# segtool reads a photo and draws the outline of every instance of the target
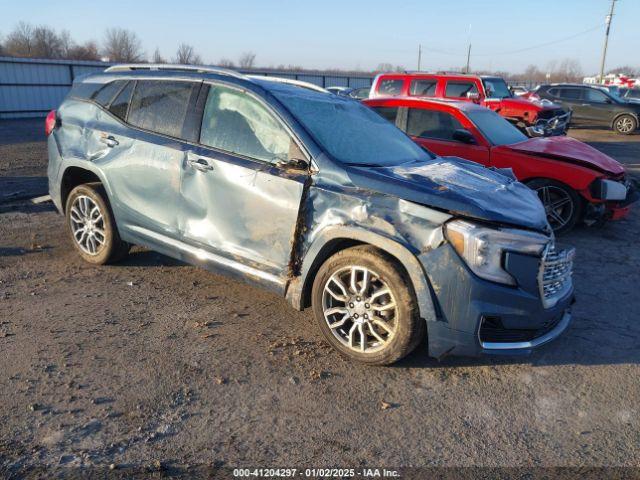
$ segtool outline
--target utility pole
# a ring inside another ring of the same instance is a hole
[[[609,36],[611,23],[614,12],[614,9],[616,0],[611,0],[611,6],[609,15],[606,18],[606,29],[605,38],[602,56],[601,63],[599,81],[600,79],[600,83],[604,83],[604,75],[606,56]]]
[[[420,71],[421,69],[421,44],[419,44],[418,47],[418,55],[417,70]]]
[[[467,57],[466,68],[465,73],[470,73],[470,65],[471,45],[471,30],[472,26],[473,25],[469,24],[468,35],[468,46]]]
[[[466,68],[465,73],[470,73],[470,63],[471,47],[471,43],[469,43],[468,48],[467,57]]]

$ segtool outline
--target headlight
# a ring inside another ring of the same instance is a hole
[[[503,269],[504,253],[508,251],[533,255],[540,255],[550,238],[544,235],[522,230],[508,229],[497,229],[489,228],[463,220],[453,220],[446,224],[445,233],[447,238],[457,252],[464,260],[472,271],[481,278],[509,285],[515,285],[516,283],[512,276]]]

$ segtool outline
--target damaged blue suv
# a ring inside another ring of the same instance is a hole
[[[350,358],[370,364],[389,364],[409,354],[426,336],[430,356],[524,352],[552,340],[568,327],[573,299],[572,272],[573,250],[558,251],[537,194],[504,174],[457,158],[439,158],[422,149],[384,118],[352,99],[333,95],[313,85],[282,79],[249,77],[222,69],[163,65],[121,65],[78,79],[60,108],[48,117],[49,187],[57,209],[65,215],[72,245],[86,262],[102,264],[123,259],[132,243],[263,287],[284,296],[297,309],[311,307],[320,330],[334,348]]]

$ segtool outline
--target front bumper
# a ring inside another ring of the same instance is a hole
[[[601,201],[597,203],[589,203],[585,212],[584,219],[587,224],[596,223],[602,223],[609,220],[619,220],[626,217],[629,213],[631,209],[631,205],[640,199],[640,192],[638,191],[637,182],[633,180],[628,179],[623,182],[626,188],[626,194],[624,200],[614,201]],[[597,197],[598,189],[593,188],[597,181],[592,186],[589,193],[591,197]]]
[[[535,124],[526,128],[526,132],[529,137],[540,137],[565,135],[569,127],[571,121],[572,113],[573,112],[569,111],[561,115],[558,115],[549,119],[540,119],[535,122]]]
[[[570,307],[574,300],[573,287],[566,289],[552,307],[545,308],[541,300],[536,274],[541,259],[525,255],[509,254],[505,267],[518,281],[518,287],[510,287],[483,280],[472,273],[448,243],[437,249],[421,255],[420,258],[432,286],[438,319],[427,323],[429,354],[437,358],[449,355],[478,356],[485,354],[516,354],[529,353],[533,349],[554,339],[564,331],[570,322]],[[500,325],[500,332],[491,334],[481,330],[482,323],[490,319]]]

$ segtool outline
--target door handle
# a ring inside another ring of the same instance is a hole
[[[194,159],[187,159],[186,163],[191,167],[197,170],[204,172],[211,171],[213,170],[213,166],[211,166],[208,162],[208,161],[203,158],[196,158]]]
[[[103,134],[100,138],[100,142],[103,143],[110,148],[112,148],[120,144],[119,143],[113,136],[107,136]]]

